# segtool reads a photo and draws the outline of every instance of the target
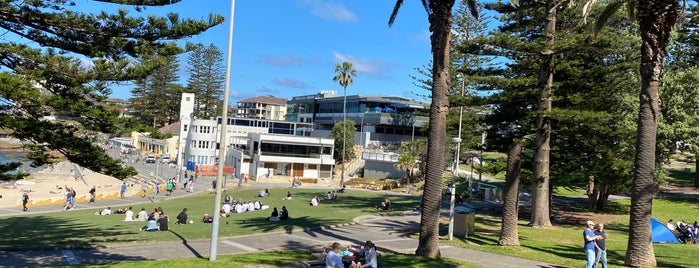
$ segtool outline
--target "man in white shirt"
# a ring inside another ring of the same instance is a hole
[[[134,214],[132,210],[132,207],[129,207],[127,211],[125,213],[125,217],[124,221],[134,221]]]
[[[103,209],[100,214],[101,215],[110,215],[112,213],[111,208],[112,207],[108,207],[104,209]]]
[[[227,203],[222,206],[222,211],[226,214],[230,214],[232,207],[230,204]]]

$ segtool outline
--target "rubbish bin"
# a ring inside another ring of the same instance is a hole
[[[467,237],[474,234],[475,218],[475,209],[461,207],[456,209],[455,208],[454,221],[454,231],[453,229],[454,236],[458,236]]]

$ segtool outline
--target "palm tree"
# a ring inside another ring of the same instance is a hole
[[[429,28],[432,33],[430,38],[431,42],[432,62],[432,85],[428,141],[428,151],[425,184],[423,193],[419,243],[416,251],[416,255],[428,258],[438,258],[442,255],[439,250],[439,215],[441,199],[442,177],[445,165],[444,157],[446,145],[446,119],[449,109],[449,102],[448,97],[450,85],[450,57],[452,18],[452,10],[456,0],[420,0],[428,15]],[[388,23],[390,28],[394,22],[398,12],[403,4],[404,0],[397,0]],[[469,0],[468,4],[473,16],[477,17],[474,0]]]
[[[507,153],[507,164],[506,179],[504,189],[504,199],[501,232],[500,237],[498,241],[498,245],[505,246],[519,246],[517,223],[518,219],[518,207],[519,183],[521,168],[521,157],[522,145],[515,141],[509,147]]]
[[[641,77],[641,85],[636,145],[636,153],[634,164],[633,184],[631,190],[630,226],[629,235],[624,265],[634,267],[651,267],[657,265],[651,241],[651,222],[652,202],[655,191],[653,177],[656,161],[656,141],[657,129],[660,111],[659,84],[668,41],[673,27],[683,16],[686,7],[680,7],[679,0],[639,0],[637,1],[619,1],[611,2],[600,15],[597,30],[604,26],[607,19],[625,4],[632,15],[635,11],[636,18],[639,24],[639,32],[642,40],[640,73]],[[588,0],[585,11],[589,11],[591,5],[596,0]]]
[[[409,194],[411,181],[410,179],[412,176],[412,172],[416,164],[416,156],[412,154],[408,153],[404,153],[399,155],[397,161],[394,165],[394,167],[400,170],[405,170],[406,172],[406,188]]]
[[[336,76],[333,77],[333,81],[338,82],[343,88],[343,97],[344,95],[343,104],[343,137],[342,160],[340,185],[344,185],[345,161],[346,150],[345,146],[346,142],[345,141],[347,137],[346,134],[346,88],[353,83],[353,77],[356,77],[356,71],[353,67],[353,64],[345,61],[346,62],[338,63],[336,64],[335,69]]]

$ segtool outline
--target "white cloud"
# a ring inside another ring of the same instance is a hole
[[[303,0],[300,5],[310,8],[311,13],[317,17],[327,20],[332,20],[340,22],[354,22],[358,21],[357,16],[346,8],[343,4],[320,0]]]
[[[267,64],[280,67],[284,67],[301,65],[305,60],[294,54],[290,54],[285,56],[275,56],[269,55],[261,56],[258,60],[259,63]]]
[[[397,64],[392,63],[384,61],[363,59],[349,55],[343,54],[334,51],[332,52],[335,63],[340,63],[346,61],[352,63],[354,68],[360,73],[369,77],[390,80],[392,79],[390,72],[397,67]]]
[[[275,78],[273,81],[275,84],[287,87],[293,88],[304,89],[308,88],[307,84],[301,81],[290,78]]]

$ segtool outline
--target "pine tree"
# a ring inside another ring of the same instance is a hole
[[[212,43],[207,47],[202,44],[198,44],[188,57],[189,72],[190,76],[188,80],[187,91],[195,94],[195,115],[200,118],[210,118],[215,117],[220,113],[218,105],[221,105],[225,78],[225,67],[223,64],[223,54],[221,50]]]
[[[93,142],[94,132],[114,133],[119,123],[118,114],[105,108],[101,103],[111,92],[108,87],[115,83],[142,79],[159,64],[148,61],[139,63],[133,59],[156,55],[165,56],[178,54],[184,51],[171,41],[198,34],[223,22],[223,16],[211,15],[208,21],[182,19],[176,14],[170,14],[165,17],[147,16],[132,16],[124,8],[113,15],[106,12],[91,14],[79,10],[72,1],[17,1],[3,1],[0,10],[0,28],[18,37],[0,44],[0,63],[7,71],[0,73],[0,125],[12,131],[13,136],[33,143],[31,157],[35,166],[49,162],[49,152],[58,152],[66,156],[68,160],[95,171],[122,178],[136,172],[123,169],[119,161],[111,159]],[[169,0],[99,0],[118,4],[144,6],[164,6],[178,2]],[[41,120],[45,114],[54,114],[69,119],[51,121]]]

